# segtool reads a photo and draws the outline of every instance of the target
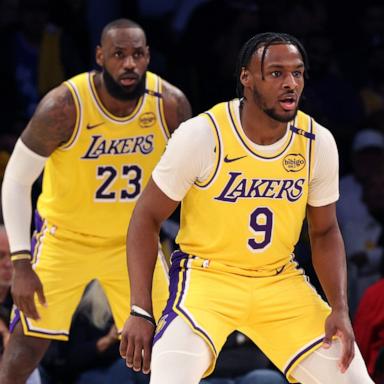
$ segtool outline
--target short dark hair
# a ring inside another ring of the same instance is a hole
[[[113,29],[124,28],[137,28],[142,30],[145,36],[145,32],[143,28],[137,23],[132,20],[124,18],[120,18],[112,21],[105,26],[102,31],[101,36],[101,44],[109,31]]]
[[[242,69],[248,65],[253,55],[259,47],[264,47],[261,59],[261,70],[263,73],[263,67],[266,51],[270,45],[281,44],[291,44],[295,46],[301,54],[306,72],[309,68],[308,57],[306,50],[298,39],[286,33],[268,32],[256,34],[245,43],[241,49],[238,58],[236,68],[236,90],[239,98],[243,98],[243,90],[244,88],[240,80],[240,76]]]

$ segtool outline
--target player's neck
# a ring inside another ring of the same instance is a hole
[[[253,142],[260,145],[270,145],[281,139],[285,134],[287,129],[288,123],[284,123],[273,119],[258,108],[250,106],[245,103],[240,110],[240,118],[243,130],[247,137]]]

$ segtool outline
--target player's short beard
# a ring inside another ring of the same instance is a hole
[[[259,107],[259,108],[271,118],[279,122],[283,123],[287,123],[294,119],[295,118],[297,114],[298,108],[291,112],[291,114],[285,115],[281,115],[276,112],[273,108],[267,108],[265,105],[263,98],[260,94],[255,88],[252,93],[253,100]]]
[[[102,74],[105,86],[109,94],[113,97],[119,100],[123,101],[134,100],[139,98],[143,95],[145,91],[146,77],[146,73],[145,72],[139,81],[134,88],[129,90],[124,87],[116,82],[109,72],[104,68]]]

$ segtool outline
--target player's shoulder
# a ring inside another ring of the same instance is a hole
[[[61,115],[65,112],[67,114],[71,112],[75,113],[75,106],[74,102],[73,97],[68,87],[63,83],[49,91],[42,99],[39,103],[38,107],[35,114],[48,113],[52,113],[56,112]]]
[[[331,131],[327,128],[321,124],[313,120],[314,124],[314,132],[315,130],[316,139],[318,142],[331,144],[335,143],[335,139]]]
[[[206,137],[211,134],[211,129],[210,124],[208,120],[204,115],[205,114],[201,114],[196,116],[192,117],[181,123],[179,127],[174,134],[190,135],[192,139],[192,137],[196,135],[197,136]]]

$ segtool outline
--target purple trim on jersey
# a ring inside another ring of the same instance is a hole
[[[315,140],[315,134],[312,133],[312,119],[310,119],[310,132],[305,131],[292,125],[290,126],[290,130],[295,133],[303,136],[311,140]]]
[[[21,319],[20,315],[20,311],[16,308],[14,309],[15,313],[14,317],[10,323],[9,328],[9,329],[12,334],[17,324]]]
[[[144,92],[144,93],[139,99],[138,104],[135,108],[136,112],[132,115],[130,115],[126,118],[119,119],[110,112],[107,109],[99,98],[96,91],[96,86],[94,82],[94,72],[89,72],[88,77],[89,88],[90,88],[93,99],[101,112],[105,116],[111,120],[117,123],[125,123],[129,122],[135,118],[141,110],[142,106],[144,105],[144,101],[148,92]],[[147,85],[147,79],[146,81],[146,87]]]
[[[303,350],[299,352],[296,356],[295,355],[287,366],[284,371],[284,375],[287,375],[288,372],[294,363],[304,354],[315,346],[320,343],[324,340],[324,339],[323,335],[322,337],[318,339],[312,343],[307,347]]]
[[[312,147],[312,138],[309,143],[309,147],[308,164],[308,182],[310,181],[311,173],[311,169]],[[315,136],[313,133],[313,120],[311,117],[310,122],[310,133],[313,137],[313,141],[315,137]]]
[[[219,130],[213,116],[208,112],[203,113],[208,116],[212,123],[215,130],[218,146],[219,147],[215,149],[218,151],[217,156],[217,161],[215,166],[215,170],[212,176],[207,180],[203,183],[197,183],[195,182],[196,185],[201,188],[205,188],[210,185],[213,180],[214,180],[216,176],[218,171],[221,158],[221,154],[222,152],[221,147],[221,143],[220,139]]]
[[[243,139],[235,123],[235,120],[231,111],[230,104],[232,102],[227,102],[227,107],[228,111],[231,121],[233,127],[238,137],[247,150],[253,154],[255,156],[262,159],[271,160],[280,157],[287,149],[290,145],[292,141],[293,137],[292,131],[291,129],[291,134],[287,144],[283,150],[281,151],[276,155],[271,157],[263,156],[257,153],[250,147],[247,144]]]
[[[188,267],[189,255],[179,250],[173,253],[171,258],[170,281],[170,295],[166,307],[163,312],[162,318],[167,315],[169,316],[165,319],[166,323],[157,335],[155,335],[154,344],[162,336],[165,330],[177,315],[173,310],[174,305],[185,316],[187,320],[192,326],[195,329],[200,333],[204,335],[211,345],[215,354],[217,353],[214,343],[207,333],[195,323],[192,319],[180,306],[185,293],[185,289],[187,277]],[[181,291],[178,302],[175,304],[178,290],[180,273],[181,267],[181,263],[183,263],[182,284]]]

